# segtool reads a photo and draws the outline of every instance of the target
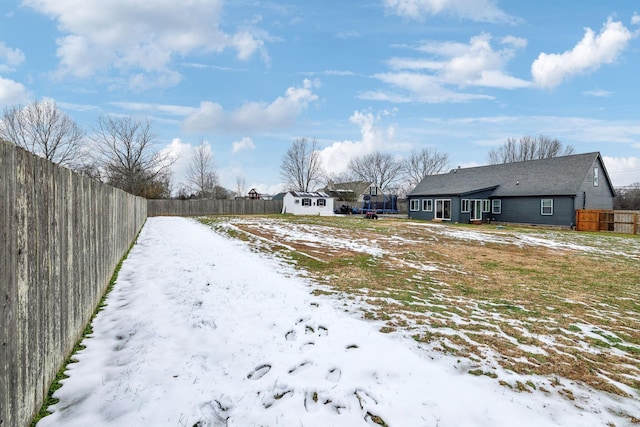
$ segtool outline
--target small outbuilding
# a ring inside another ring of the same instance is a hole
[[[590,153],[469,168],[457,168],[445,174],[427,176],[408,194],[409,218],[467,223],[490,221],[559,226],[575,226],[576,209],[612,209],[615,192],[599,152]]]
[[[324,192],[308,192],[290,191],[284,194],[282,213],[284,214],[303,215],[314,215],[329,216],[334,215],[334,198]]]

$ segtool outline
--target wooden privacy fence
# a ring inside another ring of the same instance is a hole
[[[0,427],[27,427],[41,405],[58,370],[83,332],[107,286],[117,263],[126,252],[146,219],[146,200],[78,175],[6,142],[0,141]]]
[[[282,200],[266,200],[246,199],[224,200],[216,199],[182,200],[173,199],[169,200],[147,200],[147,210],[148,216],[192,216],[215,215],[247,215],[270,214],[281,213],[283,204]]]
[[[631,234],[638,234],[640,230],[640,211],[620,210],[576,210],[576,229],[579,231],[607,231]]]

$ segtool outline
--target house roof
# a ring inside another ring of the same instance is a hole
[[[287,192],[295,197],[314,198],[330,198],[332,197],[328,194],[324,192],[321,191],[311,192],[291,191]]]
[[[333,183],[333,181],[319,191],[330,192],[343,193],[347,192],[349,193],[353,193],[357,195],[363,194],[367,188],[369,188],[372,184],[371,182],[363,181],[350,181],[352,182]]]
[[[601,155],[597,152],[551,158],[468,168],[461,168],[455,169],[445,174],[431,175],[426,177],[410,192],[408,196],[431,195],[461,195],[494,189],[492,195],[498,197],[519,196],[554,195],[575,195],[590,172],[596,161]],[[602,177],[613,193],[613,189],[601,159],[599,166],[602,172]]]

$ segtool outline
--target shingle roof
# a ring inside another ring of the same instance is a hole
[[[498,197],[515,196],[558,195],[572,195],[576,194],[599,156],[598,152],[589,153],[544,159],[468,168],[461,168],[455,169],[445,174],[427,176],[410,192],[408,196],[431,195],[460,195],[495,188],[493,195]],[[605,170],[602,175],[607,175]]]

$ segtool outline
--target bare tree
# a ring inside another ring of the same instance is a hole
[[[435,150],[431,150],[427,147],[417,151],[412,151],[408,157],[403,162],[402,166],[404,175],[407,181],[407,185],[413,188],[427,176],[437,174],[448,168],[450,163],[448,154],[444,153],[440,153]]]
[[[625,210],[640,210],[640,182],[635,182],[629,186],[622,188],[616,188],[616,195],[614,199],[614,209]]]
[[[194,155],[188,169],[187,179],[193,189],[199,198],[210,198],[215,196],[214,191],[218,182],[218,178],[212,156],[210,146],[202,140],[200,145],[195,150]]]
[[[364,181],[371,182],[383,190],[392,187],[400,178],[403,165],[401,161],[397,160],[390,154],[378,152],[369,154],[354,158],[349,163],[349,169],[360,179]]]
[[[517,140],[513,138],[509,138],[501,147],[489,151],[488,158],[490,164],[498,164],[540,159],[569,155],[574,153],[574,149],[571,145],[565,146],[558,140],[541,135],[537,137],[525,136]]]
[[[236,184],[235,191],[236,197],[243,197],[245,196],[247,191],[246,188],[246,182],[244,178],[245,177],[237,176],[236,179]]]
[[[85,139],[85,133],[72,118],[58,108],[54,100],[48,99],[40,101],[34,101],[24,106],[14,106],[5,109],[0,120],[0,138],[7,140],[35,154],[60,165],[73,168],[80,163],[80,155],[79,148]]]
[[[299,191],[309,191],[312,186],[318,183],[321,178],[322,171],[319,151],[316,139],[309,140],[305,138],[301,138],[294,141],[290,148],[287,151],[282,161],[281,168],[281,176],[288,186],[290,190]]]
[[[150,198],[165,197],[170,189],[170,167],[177,159],[172,159],[168,153],[163,153],[155,149],[157,138],[150,121],[143,121],[135,120],[131,117],[101,116],[98,121],[98,127],[95,131],[97,150],[97,159],[104,174],[107,183],[135,195]]]

